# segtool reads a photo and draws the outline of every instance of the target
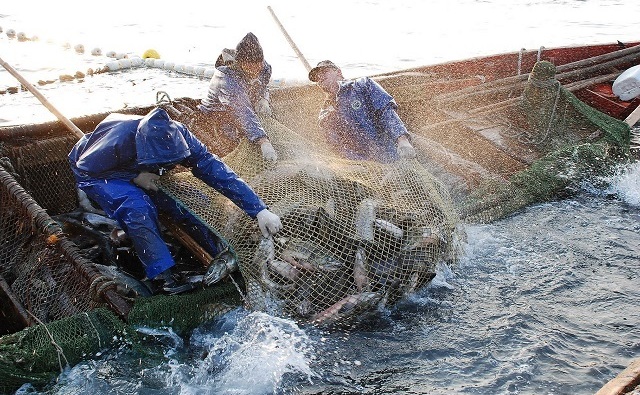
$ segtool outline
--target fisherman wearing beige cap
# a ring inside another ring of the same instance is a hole
[[[392,96],[385,91],[379,84],[367,77],[348,80],[343,77],[341,69],[330,60],[325,60],[309,71],[309,79],[316,84],[327,94],[319,115],[319,123],[330,145],[345,158],[357,160],[371,160],[387,163],[402,159],[410,159],[416,156],[415,151],[409,140],[409,134],[404,124],[396,112],[397,105]]]

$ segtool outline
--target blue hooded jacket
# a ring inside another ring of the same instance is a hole
[[[243,131],[249,140],[253,141],[266,136],[265,132],[254,109],[257,102],[263,98],[269,100],[268,87],[272,72],[271,66],[265,61],[264,66],[257,79],[248,81],[245,73],[235,66],[221,66],[217,68],[211,80],[207,96],[198,107],[203,113],[225,112],[235,121],[236,125],[223,125],[225,133],[232,139],[239,140],[240,136],[237,136],[236,127]]]
[[[265,204],[250,187],[216,156],[208,152],[206,148],[183,124],[171,120],[164,109],[156,108],[144,117],[114,113],[110,115],[97,126],[93,132],[85,135],[79,140],[68,155],[69,162],[80,187],[115,179],[127,181],[131,180],[143,171],[158,173],[162,169],[169,169],[179,164],[191,169],[194,175],[227,197],[254,219],[261,210],[266,208]]]

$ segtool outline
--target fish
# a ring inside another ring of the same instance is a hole
[[[90,213],[94,213],[104,215],[106,215],[104,211],[100,209],[94,207],[90,200],[86,194],[85,192],[78,188],[77,191],[78,200],[80,208],[81,208],[85,211]]]
[[[116,290],[120,294],[131,297],[149,297],[153,295],[153,292],[141,281],[123,272],[114,266],[109,266],[95,263],[94,266],[105,276],[113,279],[117,286]]]
[[[376,308],[379,302],[382,298],[382,295],[376,292],[362,292],[362,293],[350,295],[342,299],[326,309],[312,316],[311,321],[312,323],[322,325],[330,325],[357,315],[366,311],[370,311]]]
[[[367,274],[367,270],[365,264],[366,254],[363,248],[359,247],[356,252],[354,265],[353,272],[353,276],[354,282],[358,291],[362,292],[369,287],[369,280]]]
[[[209,266],[203,278],[203,283],[208,286],[212,285],[220,281],[230,274],[238,270],[238,266],[236,258],[232,252],[227,248],[217,255]]]
[[[296,251],[288,249],[280,252],[280,257],[285,261],[297,268],[302,270],[315,271],[316,269],[312,264],[307,261],[311,255]]]
[[[294,282],[298,279],[300,275],[300,271],[295,267],[291,264],[285,261],[273,259],[268,262],[270,267],[278,274],[285,279]]]
[[[107,226],[107,227],[111,228],[120,227],[117,221],[107,217],[107,216],[96,213],[84,213],[82,217],[83,219],[93,226],[96,227],[103,225]]]
[[[374,225],[378,228],[386,231],[392,235],[394,237],[398,239],[402,239],[404,232],[401,228],[391,222],[376,218],[374,222]]]
[[[273,264],[271,263],[275,258],[275,247],[273,237],[265,238],[263,237],[259,243],[253,260],[253,264],[260,269],[260,279],[263,285],[264,285],[270,290],[275,290],[284,289],[282,290],[292,289],[294,284],[283,285],[277,283],[272,280],[269,274],[269,266]]]
[[[374,225],[376,214],[376,210],[377,202],[368,198],[361,201],[358,207],[355,219],[355,232],[358,240],[373,242],[374,238]]]

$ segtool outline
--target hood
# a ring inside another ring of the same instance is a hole
[[[153,165],[175,163],[179,163],[190,155],[190,151],[187,143],[182,133],[186,127],[182,124],[171,120],[169,116],[165,110],[158,107],[147,114],[139,123],[135,138],[138,163],[141,165]]]

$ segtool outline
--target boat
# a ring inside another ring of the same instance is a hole
[[[131,325],[165,325],[171,321],[174,331],[186,331],[243,303],[254,309],[296,316],[311,324],[350,323],[383,302],[389,305],[432,281],[437,261],[455,259],[456,222],[487,222],[506,216],[530,204],[561,197],[574,183],[632,157],[635,136],[629,130],[638,121],[640,98],[623,101],[613,93],[616,78],[640,61],[640,42],[607,44],[571,46],[500,54],[438,64],[370,76],[394,96],[419,156],[411,165],[386,165],[348,161],[332,156],[322,142],[315,120],[324,96],[314,84],[275,87],[271,90],[273,118],[262,119],[281,157],[276,169],[252,160],[251,147],[242,144],[222,158],[255,188],[284,220],[283,235],[270,243],[254,239],[254,226],[185,172],[173,173],[160,184],[167,197],[204,224],[205,232],[224,244],[229,261],[237,260],[241,271],[229,274],[225,280],[186,295],[152,297],[147,295],[134,274],[102,264],[116,253],[121,260],[135,260],[121,232],[103,219],[93,229],[83,228],[94,239],[86,245],[87,234],[74,234],[74,227],[91,223],[89,208],[77,213],[82,203],[65,157],[77,139],[61,121],[0,127],[2,159],[0,163],[0,292],[2,320],[0,327],[0,354],[8,361],[0,374],[6,392],[25,382],[44,382],[57,373],[60,350],[71,364],[120,338],[133,339]],[[164,219],[173,247],[185,253],[185,265],[200,275],[217,257],[186,226]],[[143,116],[159,105],[184,123],[200,98],[164,98],[147,106],[116,111]],[[109,113],[72,118],[73,124],[87,134]],[[287,190],[277,193],[265,186],[275,184]],[[270,304],[273,295],[280,296],[284,303]],[[65,334],[52,345],[50,335]],[[108,238],[98,229],[107,225]],[[316,288],[300,286],[302,279]],[[419,198],[406,197],[409,190]]]

